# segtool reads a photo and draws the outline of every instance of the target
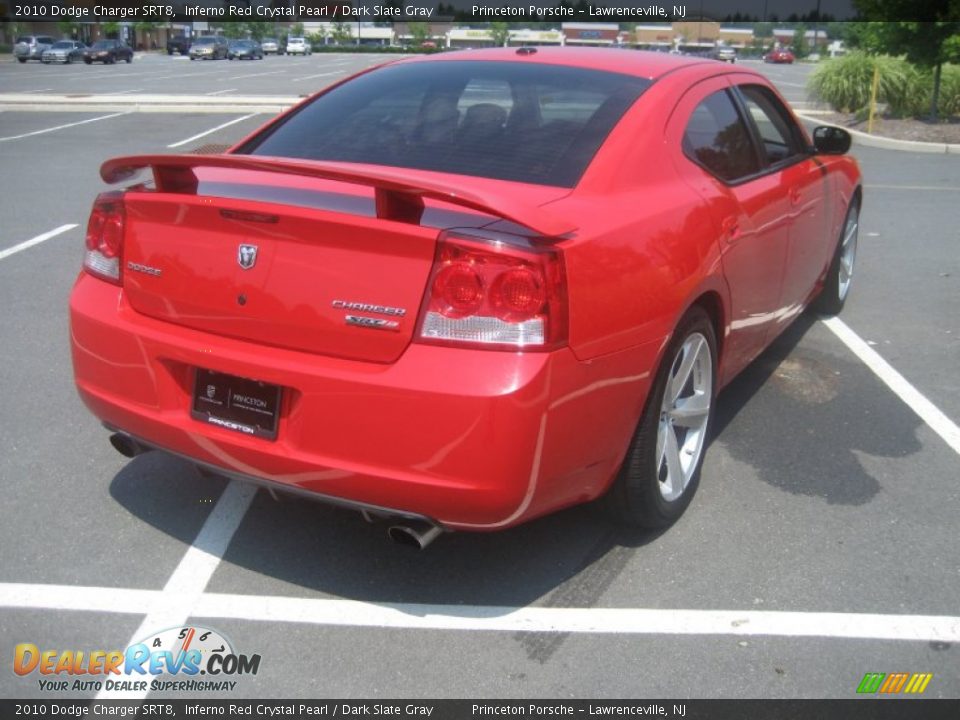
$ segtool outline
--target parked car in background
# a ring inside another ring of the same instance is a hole
[[[260,44],[264,55],[273,54],[280,55],[284,54],[284,48],[283,43],[276,38],[269,37],[267,38],[263,38]]]
[[[173,35],[167,41],[166,49],[168,55],[173,55],[175,52],[181,55],[187,55],[191,45],[191,39],[184,35]]]
[[[312,46],[306,38],[302,37],[288,37],[286,45],[286,53],[291,55],[298,54],[308,56],[312,54]]]
[[[772,50],[765,55],[763,59],[765,63],[786,64],[792,64],[795,60],[795,55],[788,49],[782,48],[778,48]]]
[[[51,63],[58,63],[69,64],[73,62],[82,60],[84,56],[84,52],[87,48],[86,44],[79,41],[69,40],[61,40],[56,42],[43,52],[42,57],[42,62],[46,64]]]
[[[856,254],[862,181],[846,130],[820,126],[810,136],[764,74],[714,62],[659,53],[542,47],[522,54],[512,47],[423,56],[382,66],[320,92],[221,155],[147,155],[113,158],[101,166],[101,178],[120,187],[96,197],[87,227],[85,258],[70,299],[72,362],[80,398],[111,432],[114,448],[130,457],[151,450],[171,452],[217,474],[283,489],[390,519],[393,539],[422,547],[444,530],[493,531],[603,496],[612,516],[627,523],[662,528],[679,519],[696,491],[719,392],[814,302],[821,313],[838,313],[848,297]]]
[[[103,39],[96,42],[84,51],[84,62],[89,65],[95,62],[101,62],[105,64],[112,64],[122,60],[131,63],[133,58],[133,50],[127,45],[121,41],[114,39]]]
[[[24,63],[28,60],[35,60],[42,61],[42,53],[55,43],[54,38],[50,36],[36,35],[26,35],[17,37],[14,46],[14,55],[19,63]]]
[[[263,53],[260,44],[253,40],[234,40],[229,42],[227,59],[232,60],[236,59],[240,60],[247,59],[263,59]]]
[[[709,56],[713,59],[731,63],[731,64],[736,63],[737,55],[736,49],[730,46],[724,45],[718,45],[710,51]]]
[[[218,59],[224,59],[228,57],[228,48],[227,41],[222,36],[202,36],[194,39],[189,51],[190,60],[205,59],[215,60]]]

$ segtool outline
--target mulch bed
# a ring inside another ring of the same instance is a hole
[[[873,135],[903,140],[943,143],[960,144],[960,118],[954,117],[947,121],[933,122],[917,119],[899,119],[880,117],[874,117]],[[867,133],[867,120],[859,121],[854,114],[830,113],[816,116],[827,122]]]

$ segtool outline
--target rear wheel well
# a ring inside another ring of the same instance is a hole
[[[724,312],[722,300],[719,294],[713,291],[708,291],[699,296],[690,306],[699,305],[708,315],[713,326],[716,342],[717,356],[718,354],[717,362],[718,368],[723,353],[724,339]]]

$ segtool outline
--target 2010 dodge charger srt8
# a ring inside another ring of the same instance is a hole
[[[85,263],[71,297],[73,363],[79,394],[126,454],[159,448],[226,476],[263,483],[395,518],[394,535],[424,544],[441,530],[495,530],[601,496],[617,518],[647,526],[667,526],[681,515],[696,490],[717,391],[757,356],[811,301],[828,314],[841,310],[850,288],[861,203],[860,176],[844,130],[818,127],[811,139],[764,76],[704,59],[611,50],[522,48],[479,51],[398,61],[331,86],[263,127],[222,155],[140,156],[111,159],[100,169],[103,180],[128,186],[97,197],[87,228]]]

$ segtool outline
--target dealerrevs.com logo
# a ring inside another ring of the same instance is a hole
[[[166,629],[132,644],[124,650],[78,650],[42,649],[32,642],[20,643],[15,646],[13,669],[21,677],[36,677],[40,690],[50,692],[77,691],[162,691],[166,692],[233,691],[238,681],[231,678],[244,675],[257,675],[262,656],[237,653],[228,639],[216,630],[199,626],[183,626]]]

